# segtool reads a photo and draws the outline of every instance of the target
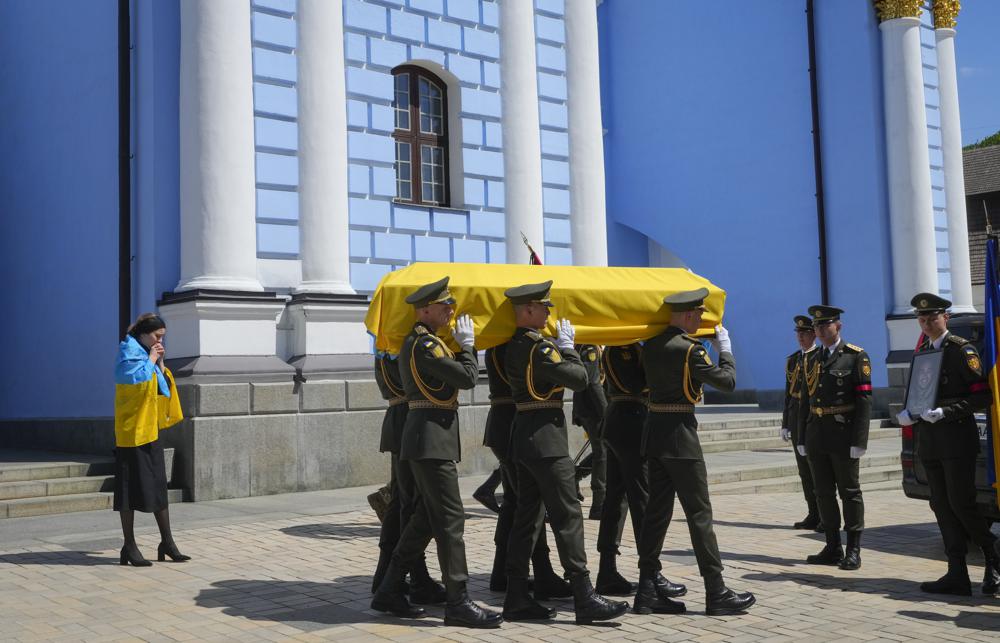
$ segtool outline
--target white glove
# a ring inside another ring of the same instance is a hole
[[[924,420],[930,423],[934,423],[944,418],[944,413],[942,408],[938,407],[940,408],[930,409],[923,412],[920,417]]]
[[[784,428],[780,428],[780,436],[783,441],[789,441],[791,437],[791,433],[790,429]]]
[[[797,451],[800,456],[805,457],[807,454],[805,445],[801,444],[796,446]]]
[[[912,418],[907,410],[903,409],[902,411],[897,414],[896,418],[898,423],[902,426],[907,426],[915,424],[915,422]]]
[[[715,327],[716,334],[715,341],[712,342],[718,352],[727,352],[732,353],[732,346],[728,330],[720,324]]]
[[[474,346],[475,336],[473,323],[469,315],[465,314],[456,319],[455,327],[452,331],[452,334],[457,343],[464,348],[470,348]]]
[[[866,453],[866,449],[860,447],[852,446],[850,448],[850,459],[860,459]]]
[[[555,343],[560,350],[573,350],[575,345],[575,330],[568,319],[560,319],[557,323],[558,335]]]

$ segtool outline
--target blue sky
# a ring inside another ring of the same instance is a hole
[[[956,51],[963,146],[972,143],[1000,130],[1000,0],[964,0],[957,20]]]

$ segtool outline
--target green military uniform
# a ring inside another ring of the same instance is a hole
[[[948,575],[935,583],[924,583],[920,588],[933,593],[971,594],[966,558],[968,538],[981,548],[986,560],[986,573],[983,583],[983,594],[995,594],[998,588],[998,561],[993,549],[994,536],[976,506],[976,462],[980,449],[977,425],[973,413],[988,406],[991,394],[976,347],[964,339],[946,331],[946,335],[934,342],[925,337],[917,352],[933,351],[936,345],[943,353],[935,407],[941,409],[943,417],[933,423],[915,417],[916,452],[924,467],[931,495],[930,505],[939,526],[948,560]],[[944,313],[951,305],[950,301],[929,293],[920,293],[911,302],[917,313]]]
[[[603,385],[605,377],[603,372],[600,346],[589,344],[575,346],[588,375],[588,387],[582,391],[573,393],[572,420],[573,424],[584,428],[590,441],[591,453],[588,457],[589,462],[592,497],[590,519],[600,519],[606,493],[606,483],[607,453],[602,434],[604,417],[607,406],[607,401]]]
[[[439,562],[447,592],[445,623],[478,627],[497,627],[501,620],[500,615],[488,613],[470,601],[465,588],[468,577],[464,541],[464,507],[459,490],[456,463],[461,457],[458,417],[458,389],[472,389],[478,381],[477,355],[471,343],[454,354],[430,327],[418,321],[403,342],[399,359],[400,378],[409,408],[400,443],[400,468],[409,467],[418,498],[415,512],[401,535],[390,565],[371,605],[375,609],[406,616],[420,616],[423,612],[411,608],[397,591],[403,570],[411,569],[422,556],[431,536],[436,540]],[[437,304],[451,305],[455,303],[447,289],[448,278],[416,290],[405,300],[419,309]]]
[[[535,603],[527,590],[528,559],[547,512],[565,574],[571,583],[577,624],[619,617],[627,608],[626,603],[613,603],[595,594],[590,581],[584,542],[583,516],[576,493],[575,466],[569,455],[566,420],[563,408],[564,388],[579,392],[588,386],[587,372],[572,345],[562,348],[533,328],[519,327],[507,345],[505,370],[517,409],[511,441],[511,457],[516,466],[518,503],[508,547],[508,588],[503,615],[509,620],[545,619],[554,617],[554,611]],[[551,307],[548,296],[550,281],[510,289],[504,293],[513,305],[539,305]]]
[[[843,569],[856,569],[860,564],[860,539],[864,526],[864,508],[859,473],[859,458],[851,458],[851,447],[867,450],[871,409],[871,361],[865,350],[841,339],[834,347],[818,349],[819,370],[814,388],[808,389],[810,410],[804,438],[800,436],[800,444],[804,444],[813,479],[819,513],[827,538],[827,547],[817,556],[806,560],[818,563],[839,563]],[[836,323],[843,310],[828,306],[812,306],[809,311],[814,323]],[[843,506],[843,523],[848,539],[848,557],[839,561],[841,513],[837,503],[838,492]]]
[[[495,591],[506,591],[506,565],[508,544],[518,504],[517,497],[517,470],[509,456],[510,441],[516,409],[508,378],[506,374],[506,343],[486,350],[485,358],[490,396],[490,409],[487,416],[484,440],[484,445],[490,448],[499,461],[503,488],[503,500],[498,515],[494,538],[495,554],[489,589]],[[543,524],[531,555],[534,569],[536,595],[568,596],[568,588],[552,569],[544,526]]]
[[[723,566],[712,524],[712,513],[703,454],[698,436],[694,405],[702,399],[702,385],[707,384],[724,391],[735,389],[735,361],[731,353],[723,352],[719,355],[719,365],[714,364],[699,340],[686,334],[679,328],[672,326],[645,343],[643,364],[649,391],[649,411],[643,431],[642,450],[649,466],[650,497],[639,543],[639,568],[641,572],[658,572],[661,568],[659,557],[671,516],[674,496],[679,498],[685,513],[700,572],[708,589],[712,590],[723,584],[722,576]]]
[[[806,519],[795,525],[796,528],[812,529],[819,525],[819,516],[812,476],[807,457],[800,454],[793,446],[801,443],[800,437],[804,434],[809,414],[809,387],[815,385],[815,380],[818,374],[818,349],[814,346],[806,351],[798,350],[787,357],[785,369],[785,399],[782,426],[790,431],[795,459],[804,497],[807,504],[808,512]],[[794,318],[797,331],[806,328],[811,332],[811,318],[800,315]]]

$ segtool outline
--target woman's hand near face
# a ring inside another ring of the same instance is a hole
[[[150,349],[149,353],[150,357],[150,361],[154,364],[158,363],[162,358],[164,354],[164,348],[162,343],[156,342]]]

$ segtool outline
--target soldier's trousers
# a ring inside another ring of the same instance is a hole
[[[391,453],[390,500],[380,531],[379,548],[391,553],[395,548],[402,533],[414,512],[416,502],[415,485],[409,465],[400,462],[398,453]]]
[[[582,511],[576,495],[575,467],[571,458],[563,456],[528,460],[514,457],[516,467],[518,502],[508,544],[507,567],[508,578],[526,579],[528,575],[529,559],[547,512],[561,562],[567,577],[574,577],[587,574]]]
[[[650,496],[638,546],[640,571],[655,573],[661,569],[660,556],[665,536],[672,514],[675,494],[679,500],[686,516],[691,540],[701,574],[708,590],[715,590],[722,586],[723,566],[712,524],[712,511],[707,482],[707,472],[704,460],[680,459],[651,457],[647,459],[650,479]]]
[[[931,495],[929,504],[935,515],[942,537],[948,558],[965,558],[967,551],[967,537],[977,545],[989,551],[995,538],[992,534],[985,519],[979,514],[976,505],[976,488],[975,483],[976,457],[923,460]]]
[[[443,580],[447,586],[453,587],[468,580],[464,540],[464,508],[458,485],[457,469],[454,461],[428,459],[403,461],[402,465],[409,467],[417,494],[417,498],[414,512],[402,533],[392,559],[404,569],[408,569],[420,559],[431,537],[436,541],[439,563]]]
[[[590,424],[586,427],[592,451],[590,485],[592,494],[592,500],[599,503],[606,496],[607,484],[607,469],[608,455],[607,448],[603,439],[603,426],[602,421]]]
[[[843,455],[831,453],[814,453],[808,450],[807,457],[812,472],[817,505],[821,522],[826,530],[839,530],[841,526],[841,513],[837,501],[838,492],[843,506],[843,526],[847,532],[861,532],[864,527],[864,506],[859,477],[859,460]]]
[[[800,455],[793,445],[793,452],[795,456],[797,468],[805,500],[806,500],[809,516],[818,516],[818,510],[814,487],[812,472],[808,461],[808,457]],[[797,435],[797,431],[792,431],[792,445],[800,444]]]
[[[498,516],[494,537],[495,548],[502,561],[506,561],[508,544],[518,504],[516,467],[506,454],[499,449],[491,448],[500,463],[501,483],[503,487],[503,499]],[[532,561],[537,560],[540,555],[548,561],[549,551],[543,520],[532,555]]]
[[[627,511],[630,515],[636,540],[640,537],[650,493],[649,487],[648,466],[640,455],[642,430],[641,422],[636,426],[617,425],[610,422],[615,417],[609,410],[608,421],[604,428],[604,441],[608,451],[606,495],[598,533],[597,550],[603,554],[618,554]]]

